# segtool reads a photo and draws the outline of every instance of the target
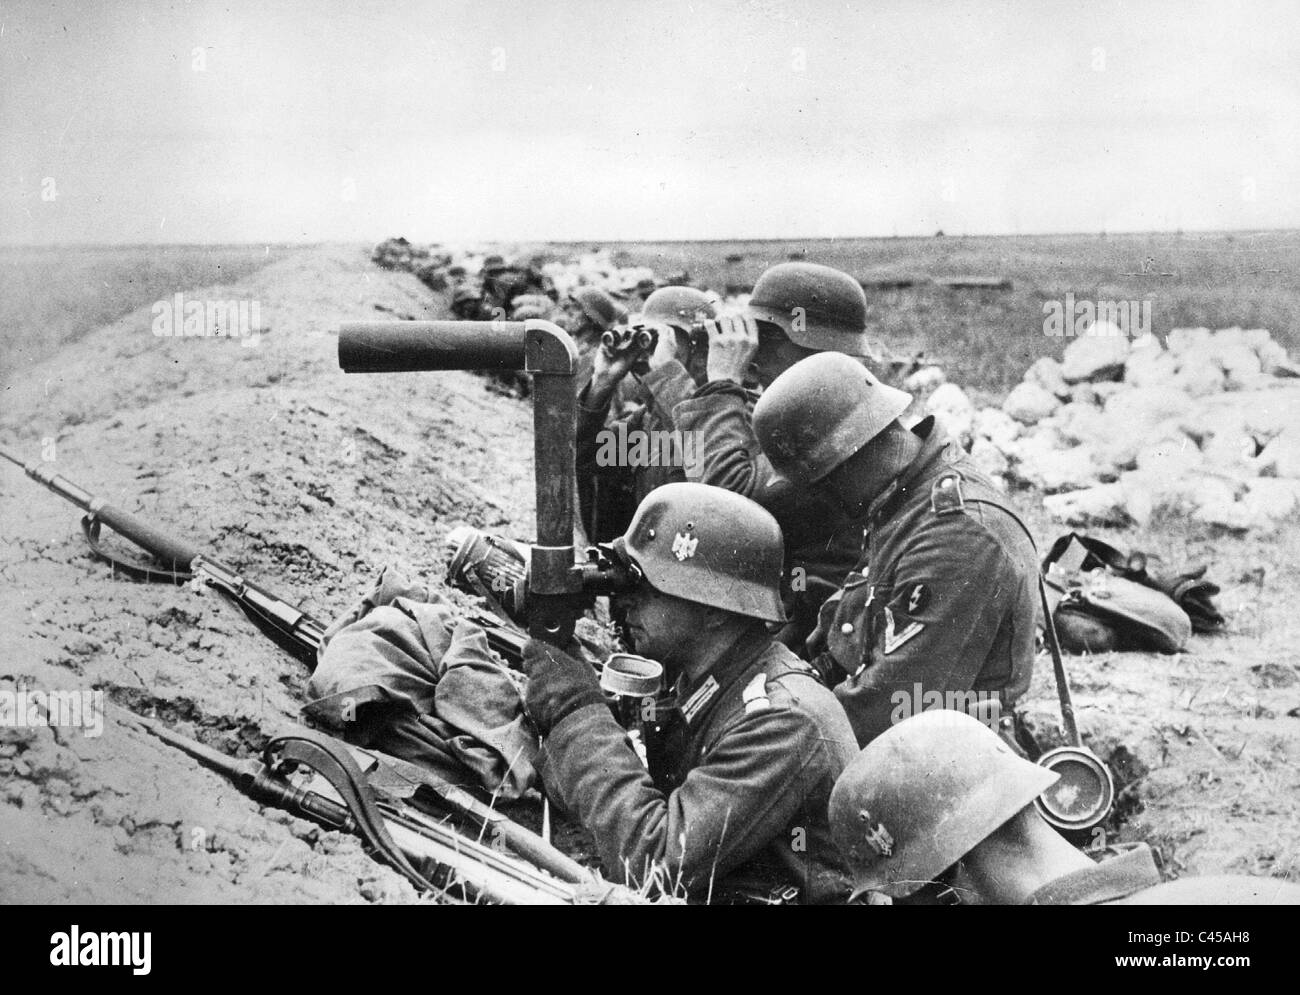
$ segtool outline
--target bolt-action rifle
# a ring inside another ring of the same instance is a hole
[[[260,760],[239,760],[180,734],[158,722],[118,708],[124,718],[232,781],[244,793],[332,828],[361,836],[368,849],[423,891],[434,891],[442,901],[508,904],[547,904],[644,903],[639,895],[609,883],[508,818],[448,784],[439,786],[441,800],[491,833],[494,846],[475,841],[405,801],[420,787],[434,778],[414,766],[347,745],[320,732],[303,728],[270,739]],[[291,778],[302,768],[324,781],[299,784]],[[499,842],[532,862],[528,862],[494,845]]]
[[[285,599],[247,580],[240,573],[187,542],[168,534],[142,518],[117,507],[54,472],[49,466],[37,461],[25,462],[6,447],[0,447],[0,456],[22,468],[26,475],[87,513],[80,524],[92,553],[137,580],[183,584],[197,581],[226,595],[266,634],[309,667],[315,668],[326,625]],[[482,614],[473,613],[466,616],[485,629],[490,646],[512,665],[519,667],[526,638],[520,630]],[[105,525],[152,556],[155,563],[132,562],[104,548],[100,542],[101,528]]]

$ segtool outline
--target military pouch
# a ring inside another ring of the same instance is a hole
[[[1192,632],[1191,618],[1170,598],[1161,592],[1102,570],[1082,574],[1067,587],[1053,614],[1063,647],[1070,652],[1120,650],[1137,650],[1173,653],[1183,650]]]
[[[1221,630],[1227,621],[1212,600],[1220,592],[1220,587],[1205,577],[1207,567],[1202,565],[1181,571],[1154,573],[1148,572],[1150,558],[1140,551],[1128,554],[1094,537],[1072,532],[1057,538],[1041,565],[1050,583],[1060,583],[1059,576],[1102,571],[1162,593],[1168,597],[1189,616],[1193,632],[1207,633]],[[1070,636],[1085,640],[1095,651],[1126,647],[1106,644],[1116,642],[1116,636],[1097,624],[1094,616],[1078,611],[1065,615],[1065,626]]]

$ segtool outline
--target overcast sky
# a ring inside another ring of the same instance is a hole
[[[1095,231],[1300,228],[1300,2],[910,2],[587,0],[373,3],[360,0],[145,2],[0,4],[0,240],[11,243],[373,240],[399,232],[418,240],[658,239]]]

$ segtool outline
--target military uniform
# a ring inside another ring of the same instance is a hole
[[[729,381],[710,381],[673,407],[673,423],[683,432],[697,433],[699,458],[687,471],[687,480],[721,487],[751,499],[770,511],[780,525],[787,544],[787,585],[796,576],[793,568],[802,568],[801,585],[786,591],[786,608],[794,629],[786,642],[801,650],[802,638],[812,630],[818,610],[828,595],[841,586],[858,559],[861,549],[861,527],[846,522],[837,509],[780,478],[762,453],[751,423],[756,395]]]
[[[869,508],[864,518],[862,559],[835,597],[821,608],[827,650],[817,662],[827,672],[842,671],[850,677],[834,689],[864,746],[898,720],[933,705],[935,691],[947,708],[964,692],[994,692],[1006,710],[1028,689],[1032,670],[1037,613],[1037,557],[1031,537],[1006,500],[963,450],[928,417],[912,430],[924,440],[919,455]]]
[[[613,877],[640,884],[653,864],[664,864],[668,882],[680,882],[695,900],[717,900],[739,888],[747,892],[792,885],[799,889],[801,903],[843,902],[851,892],[848,877],[828,830],[827,805],[836,778],[858,751],[843,712],[809,667],[782,646],[765,639],[737,652],[695,686],[679,688],[680,717],[666,721],[671,728],[660,738],[656,779],[642,764],[628,738],[604,705],[585,705],[559,721],[545,738],[538,767],[550,797],[569,811],[592,833],[604,869]]]
[[[1024,903],[1036,905],[1214,905],[1300,904],[1300,887],[1274,878],[1228,875],[1186,878],[1163,884],[1150,847],[1145,844],[1125,845],[1121,854],[1099,862],[1096,866],[1069,873],[1036,890]]]
[[[686,480],[683,465],[630,466],[622,462],[602,466],[598,460],[602,445],[601,430],[609,429],[615,442],[635,440],[641,432],[644,438],[655,438],[649,433],[673,431],[672,407],[696,388],[694,382],[680,362],[672,360],[638,378],[625,377],[602,408],[590,404],[590,362],[586,363],[586,381],[578,397],[578,418],[576,438],[576,470],[583,525],[591,542],[605,541],[623,533],[642,499],[652,490],[666,483]],[[691,454],[684,446],[677,450],[683,457]]]

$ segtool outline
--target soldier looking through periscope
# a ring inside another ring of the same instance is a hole
[[[684,888],[692,898],[716,902],[797,893],[803,903],[843,902],[849,889],[842,862],[829,837],[826,808],[834,781],[857,751],[852,732],[840,706],[808,665],[768,635],[766,624],[785,620],[780,598],[782,536],[774,518],[756,504],[722,489],[678,482],[658,488],[645,499],[615,551],[638,580],[632,591],[618,596],[635,651],[660,661],[675,692],[656,744],[648,744],[652,770],[648,772],[610,710],[591,666],[546,643],[532,640],[525,649],[526,709],[544,738],[537,765],[548,795],[592,833],[604,869],[615,879],[637,885],[653,882]]]

